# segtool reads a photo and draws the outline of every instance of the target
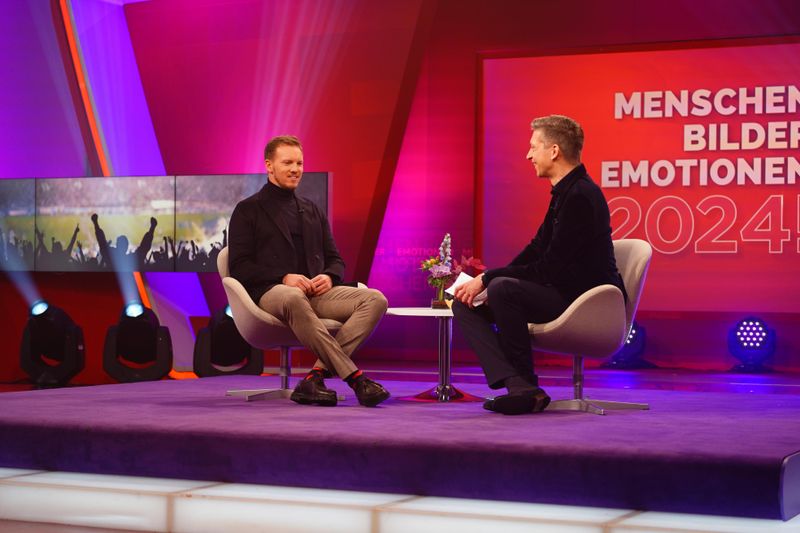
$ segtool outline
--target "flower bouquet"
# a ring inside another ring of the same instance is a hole
[[[447,233],[441,243],[438,256],[431,257],[421,262],[421,270],[428,272],[427,284],[436,289],[436,298],[431,301],[431,308],[448,308],[447,304],[445,300],[444,293],[446,287],[451,280],[453,275],[451,252],[451,235]]]

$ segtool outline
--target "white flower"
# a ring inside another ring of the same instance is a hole
[[[444,237],[439,249],[440,263],[450,268],[452,264],[451,249],[451,237],[448,232]]]

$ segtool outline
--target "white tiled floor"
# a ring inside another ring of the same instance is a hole
[[[800,532],[800,515],[789,522],[609,509],[357,492],[103,475],[37,471],[0,468],[0,532],[58,531],[42,524],[39,530],[33,522],[69,525],[64,531],[100,531],[83,528],[101,528],[105,530],[195,532],[224,532],[231,531],[297,533],[308,531],[360,533],[409,533],[419,531],[456,531],[460,533],[517,532],[599,533],[728,532]]]

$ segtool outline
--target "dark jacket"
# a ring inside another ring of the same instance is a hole
[[[487,270],[483,282],[487,287],[492,278],[507,277],[527,280],[556,287],[563,296],[571,301],[587,290],[603,284],[611,284],[620,288],[627,299],[622,279],[617,269],[611,237],[610,216],[608,206],[601,190],[586,173],[585,167],[581,164],[559,181],[551,191],[552,196],[549,208],[544,220],[531,242],[505,267]]]
[[[286,274],[296,273],[296,254],[287,223],[278,215],[279,209],[274,205],[275,199],[268,193],[268,189],[265,185],[259,192],[239,202],[231,215],[229,233],[229,267],[231,276],[241,282],[256,304],[267,290],[280,283]],[[331,276],[334,286],[342,283],[345,266],[336,246],[327,219],[319,208],[310,200],[297,196],[297,200],[301,218],[306,261],[310,277],[323,273]]]

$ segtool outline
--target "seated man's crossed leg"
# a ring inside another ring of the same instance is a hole
[[[336,286],[321,295],[307,296],[300,288],[277,284],[264,294],[258,303],[261,308],[288,324],[301,343],[315,354],[318,359],[309,373],[295,388],[290,399],[298,403],[334,406],[337,402],[337,394],[325,385],[324,378],[336,375],[342,378],[353,389],[360,404],[367,406],[375,406],[391,396],[384,387],[367,377],[352,361],[352,355],[372,333],[387,309],[387,300],[380,291],[346,286]],[[335,335],[331,335],[320,319],[334,319],[344,324]]]

